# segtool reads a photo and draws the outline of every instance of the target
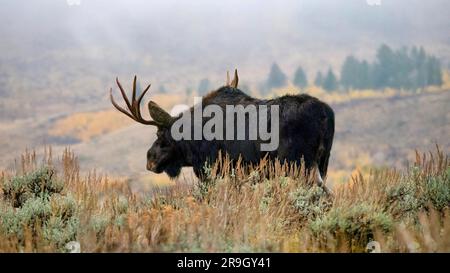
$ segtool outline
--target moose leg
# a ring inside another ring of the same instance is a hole
[[[202,168],[196,168],[194,167],[193,169],[194,173],[199,180],[200,181],[204,181],[206,177],[206,176],[203,171]]]
[[[325,184],[323,180],[318,167],[316,166],[315,170],[314,170],[316,175],[315,178],[317,185],[323,189],[327,195],[332,196],[332,192]]]

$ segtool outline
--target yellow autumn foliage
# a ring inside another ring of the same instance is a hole
[[[133,121],[116,110],[111,106],[111,110],[107,110],[92,112],[83,112],[70,115],[57,121],[48,132],[50,136],[56,136],[60,137],[67,136],[71,137],[83,142],[88,141],[93,138],[102,135],[110,133],[131,125]],[[170,112],[171,107],[182,102],[185,97],[174,94],[155,94],[151,99],[159,104],[164,109]],[[144,112],[144,117],[146,116],[145,111]]]

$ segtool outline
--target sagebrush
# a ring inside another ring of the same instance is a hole
[[[17,171],[4,171],[1,176],[0,227],[0,252],[64,252],[66,244],[71,241],[80,242],[82,252],[151,252],[155,251],[208,252],[365,252],[368,241],[377,240],[381,245],[381,250],[388,252],[450,252],[450,165],[446,154],[438,149],[434,152],[426,155],[417,153],[416,160],[408,169],[401,171],[390,169],[372,169],[368,177],[361,174],[352,177],[351,182],[334,185],[334,194],[330,196],[312,182],[299,167],[278,162],[261,161],[257,166],[232,165],[226,157],[212,166],[206,166],[209,176],[206,182],[201,184],[177,183],[172,186],[156,188],[151,193],[133,193],[127,182],[98,175],[94,171],[81,176],[76,156],[67,149],[59,160],[53,160],[51,153],[47,153],[42,163],[38,164],[34,153],[24,153],[21,166]]]

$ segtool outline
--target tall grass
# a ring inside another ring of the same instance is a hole
[[[178,183],[174,186],[156,188],[149,193],[133,193],[126,181],[114,179],[91,172],[81,175],[76,155],[66,149],[60,158],[54,159],[50,149],[39,163],[34,153],[26,152],[14,171],[3,171],[0,178],[1,199],[0,204],[0,252],[64,252],[66,244],[71,241],[80,242],[82,252],[214,251],[253,252],[267,251],[286,252],[365,252],[368,241],[379,241],[382,252],[450,252],[450,165],[447,155],[438,150],[427,155],[417,153],[416,160],[407,170],[373,169],[368,177],[354,175],[351,183],[336,185],[332,196],[326,194],[297,166],[263,160],[256,166],[243,166],[224,157],[212,166],[204,166],[209,175],[205,182],[194,184]]]

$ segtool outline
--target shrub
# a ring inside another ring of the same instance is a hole
[[[110,216],[106,215],[97,214],[92,216],[89,223],[89,228],[91,228],[97,235],[98,236],[103,236],[107,227],[110,223]]]
[[[290,195],[293,200],[293,205],[300,215],[301,220],[314,219],[322,215],[327,212],[331,205],[330,199],[327,196],[326,192],[320,187],[315,185],[311,187],[300,187]]]
[[[365,203],[360,203],[347,206],[334,207],[327,213],[320,217],[309,222],[309,227],[313,234],[320,239],[324,240],[330,235],[336,238],[342,237],[349,243],[348,248],[357,251],[363,250],[369,241],[372,240],[376,231],[381,231],[385,233],[390,232],[393,228],[394,223],[392,217],[387,213],[377,208],[371,204]]]
[[[437,176],[431,176],[426,178],[425,185],[425,194],[427,201],[431,202],[436,210],[441,211],[449,206],[450,202],[450,168],[448,168],[445,174]]]
[[[29,174],[20,176],[16,176],[8,180],[3,179],[2,183],[2,187],[4,198],[10,202],[13,207],[20,207],[29,199],[39,196],[43,197],[55,193],[60,193],[63,188],[63,183],[56,180],[55,171],[49,167],[43,167]]]
[[[213,252],[219,251],[242,252],[295,252],[352,251],[363,252],[370,240],[378,241],[383,252],[394,251],[438,251],[445,252],[450,250],[450,216],[449,212],[450,196],[450,163],[440,151],[435,155],[427,158],[419,156],[414,167],[401,171],[387,168],[377,169],[352,177],[352,182],[335,185],[332,196],[325,194],[322,188],[315,186],[309,178],[304,176],[304,169],[264,160],[259,165],[243,167],[238,162],[222,161],[219,169],[216,164],[204,167],[208,174],[208,179],[205,184],[183,184],[153,189],[149,195],[133,194],[125,181],[100,177],[92,173],[80,179],[77,162],[71,157],[62,157],[63,181],[58,180],[57,174],[52,167],[41,167],[28,174],[7,178],[0,178],[2,197],[0,201],[0,252],[37,251],[65,251],[64,245],[70,241],[79,241],[82,252],[190,251]]]
[[[439,211],[441,211],[449,206],[450,202],[450,167],[446,171],[439,174],[424,174],[419,167],[412,167],[408,175],[402,177],[399,182],[391,186],[386,189],[386,208],[395,216],[400,218],[411,217],[416,217],[418,212],[425,209],[427,210],[432,209]]]
[[[77,210],[77,205],[75,199],[71,196],[60,195],[65,184],[57,180],[54,169],[47,167],[43,167],[31,173],[25,175],[12,177],[11,179],[2,182],[3,197],[5,201],[0,203],[0,229],[8,236],[15,236],[21,244],[25,243],[26,231],[30,231],[34,237],[39,237],[51,244],[60,249],[69,241],[74,239],[77,233],[79,222],[76,214]]]

